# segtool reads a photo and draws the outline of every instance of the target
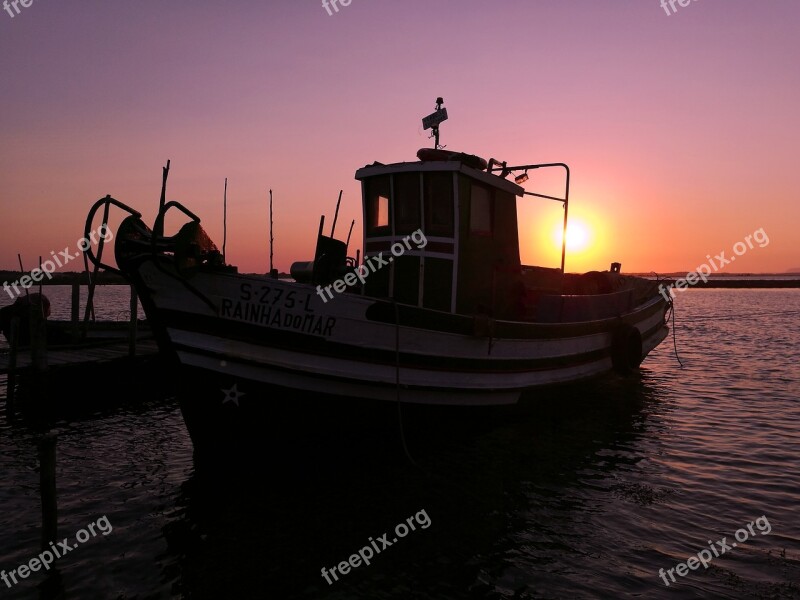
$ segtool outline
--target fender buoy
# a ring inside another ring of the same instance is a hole
[[[457,161],[476,169],[484,171],[487,167],[488,162],[479,156],[464,153],[441,149],[422,148],[417,152],[417,156],[420,161]]]
[[[613,367],[616,372],[622,375],[626,375],[638,369],[642,361],[642,338],[638,329],[630,324],[624,323],[616,328],[612,334],[612,343],[610,349],[611,358]]]

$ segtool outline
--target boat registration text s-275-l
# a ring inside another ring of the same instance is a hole
[[[221,298],[220,317],[262,325],[267,327],[291,330],[312,335],[327,337],[331,335],[336,324],[336,317],[316,315],[311,307],[311,294],[291,290],[287,292],[280,287],[264,286],[254,286],[249,283],[241,283],[239,299]]]

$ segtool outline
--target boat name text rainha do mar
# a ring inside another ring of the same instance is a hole
[[[311,294],[291,291],[284,294],[284,290],[267,286],[258,286],[254,288],[252,284],[242,283],[240,287],[240,297],[236,301],[223,297],[220,308],[220,317],[264,325],[268,327],[293,330],[313,335],[330,336],[336,324],[336,318],[316,315],[310,306]]]

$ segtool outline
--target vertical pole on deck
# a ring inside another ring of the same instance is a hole
[[[40,491],[42,510],[42,535],[41,544],[42,550],[48,549],[50,542],[55,542],[57,535],[57,502],[55,476],[56,464],[56,436],[48,432],[39,440],[38,449],[38,455],[40,467]]]
[[[269,193],[270,198],[269,207],[269,213],[270,227],[269,231],[270,241],[270,252],[269,271],[271,277],[275,277],[273,262],[273,247],[274,243],[273,230],[273,198],[272,191],[270,188]]]
[[[136,339],[137,331],[138,309],[137,294],[134,286],[131,284],[130,289],[131,293],[130,298],[130,314],[129,337],[129,356],[134,357],[136,354]]]
[[[226,258],[227,229],[227,176],[224,183],[223,220],[223,244],[222,251],[223,263],[227,265]]]
[[[566,179],[564,203],[564,218],[562,238],[561,270],[563,275],[565,272],[565,258],[567,239],[568,211],[569,194],[570,184],[570,171],[568,166],[564,164],[563,166],[566,171]]]
[[[170,160],[168,159],[165,167],[162,168],[162,185],[159,203],[159,210],[158,217],[154,225],[153,236],[155,238],[163,237],[164,227],[163,213],[166,202],[166,187],[170,166]]]
[[[335,213],[331,231],[330,237],[333,238],[334,234],[340,206],[343,190],[340,190],[337,201]]]
[[[348,247],[349,249],[349,242],[351,238],[352,233],[355,222],[355,220],[352,220],[346,242],[346,252]]]

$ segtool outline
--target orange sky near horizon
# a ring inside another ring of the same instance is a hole
[[[12,19],[0,12],[0,47],[4,56],[0,124],[0,269],[16,269],[18,251],[30,271],[38,257],[77,244],[90,203],[108,193],[139,210],[151,224],[157,207],[162,164],[172,159],[168,199],[180,200],[200,216],[210,236],[222,246],[222,182],[228,177],[228,260],[245,272],[265,272],[269,266],[268,189],[275,198],[275,267],[287,272],[292,261],[311,259],[320,213],[331,219],[339,189],[344,191],[337,229],[342,238],[355,218],[353,252],[361,240],[360,184],[353,177],[356,169],[368,163],[415,160],[416,149],[433,145],[419,124],[441,94],[451,118],[442,125],[442,141],[449,148],[517,163],[564,161],[572,168],[570,215],[587,229],[587,247],[567,253],[567,271],[603,270],[619,260],[625,272],[687,272],[763,228],[770,243],[752,248],[720,272],[783,272],[800,266],[794,231],[800,212],[794,189],[795,140],[800,129],[800,72],[796,67],[800,5],[787,0],[692,3],[669,17],[655,0],[612,3],[543,1],[400,3],[356,0],[330,17],[317,1],[278,4],[247,1],[228,9],[219,3],[111,3],[89,0],[78,7],[65,3],[36,3]],[[561,252],[552,234],[563,213],[556,203],[526,197],[519,208],[522,262],[557,267]],[[63,270],[80,270],[76,260]],[[537,191],[534,176],[525,187]]]

